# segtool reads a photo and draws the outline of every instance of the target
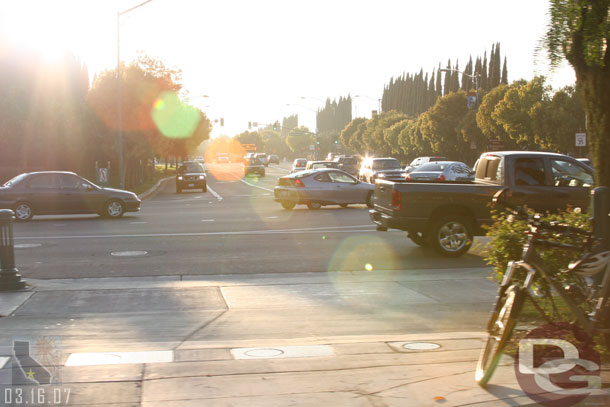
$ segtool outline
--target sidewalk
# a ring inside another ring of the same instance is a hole
[[[29,292],[0,294],[0,348],[0,386],[10,384],[10,358],[13,338],[61,338],[61,389],[70,391],[69,405],[156,406],[467,406],[507,406],[536,405],[521,389],[515,377],[512,359],[503,360],[487,389],[480,389],[473,379],[484,332],[471,329],[488,310],[494,295],[492,284],[481,278],[486,271],[475,268],[452,281],[448,270],[428,270],[403,274],[394,272],[358,273],[320,273],[174,277],[27,281],[35,287]],[[583,405],[610,405],[608,391],[589,397]],[[451,322],[447,317],[462,309],[471,317]],[[451,286],[468,285],[467,294],[452,293]],[[408,351],[403,345],[414,342],[425,344]],[[416,316],[426,312],[426,319]]]

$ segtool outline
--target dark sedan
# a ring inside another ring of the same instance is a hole
[[[19,175],[5,183],[0,189],[0,208],[13,210],[18,221],[28,221],[35,215],[64,214],[81,214],[96,213],[102,216],[113,218],[121,217],[125,212],[134,212],[140,210],[140,199],[132,192],[108,188],[102,188],[71,172],[34,172]]]
[[[286,209],[291,209],[298,204],[306,204],[309,209],[318,209],[324,205],[339,205],[346,208],[349,204],[366,204],[371,208],[374,189],[374,185],[361,182],[342,170],[330,169],[308,170],[292,174],[279,178],[278,183],[274,190],[275,201],[280,203]]]

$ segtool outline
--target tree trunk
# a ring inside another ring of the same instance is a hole
[[[610,67],[603,68],[586,68],[583,70],[576,70],[577,78],[577,83],[583,91],[584,103],[586,115],[587,129],[587,137],[590,148],[591,156],[595,171],[595,180],[596,186],[605,186],[610,187],[610,78],[609,71]]]

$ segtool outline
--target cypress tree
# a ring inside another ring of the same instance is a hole
[[[506,56],[505,56],[503,65],[501,83],[507,85],[508,85],[507,68],[507,63]]]
[[[445,78],[443,88],[443,96],[447,95],[450,91],[451,87],[451,79],[452,75],[451,71],[447,71],[449,72],[445,72]],[[451,69],[451,63],[449,58],[448,63],[446,69],[450,70]]]
[[[489,90],[488,86],[488,82],[487,65],[488,67],[487,58],[487,54],[485,50],[483,62],[482,63],[481,70],[480,87],[485,90],[487,91]]]

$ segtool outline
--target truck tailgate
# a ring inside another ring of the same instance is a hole
[[[392,196],[394,188],[395,183],[391,181],[381,180],[377,180],[375,184],[374,201],[375,209],[387,214],[391,214],[393,212],[392,201]]]

